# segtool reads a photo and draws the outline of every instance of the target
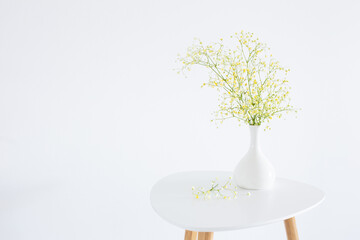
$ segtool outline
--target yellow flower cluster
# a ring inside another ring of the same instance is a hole
[[[202,199],[206,200],[213,199],[224,199],[231,200],[236,199],[241,195],[245,195],[245,193],[241,193],[240,194],[239,189],[236,185],[232,183],[232,177],[228,177],[230,178],[223,184],[220,184],[219,180],[217,177],[216,180],[211,181],[211,183],[209,187],[192,187],[192,192],[195,198],[198,199]],[[251,195],[250,191],[246,193],[247,196],[251,196]]]
[[[268,121],[275,117],[281,118],[284,114],[295,109],[290,105],[289,90],[287,75],[290,70],[283,67],[269,53],[269,48],[251,33],[243,32],[235,34],[229,38],[234,44],[233,48],[225,48],[223,38],[217,43],[206,45],[199,40],[188,48],[186,56],[179,56],[179,60],[182,64],[182,70],[190,70],[193,65],[198,65],[206,67],[210,70],[209,80],[201,85],[215,88],[220,92],[219,105],[219,110],[215,112],[215,120],[223,121],[224,119],[233,118],[250,125],[261,125],[264,121]]]

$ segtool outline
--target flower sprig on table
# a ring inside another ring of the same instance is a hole
[[[232,177],[229,177],[225,184],[220,184],[217,178],[211,182],[210,186],[206,188],[204,187],[197,187],[193,186],[192,188],[192,192],[195,198],[198,199],[205,199],[203,200],[212,199],[226,199],[230,200],[233,199],[237,199],[239,195],[238,187],[232,183]],[[251,192],[247,192],[246,194],[247,196],[251,196]]]
[[[260,125],[265,122],[268,122],[275,117],[282,118],[284,113],[297,110],[290,104],[289,87],[287,77],[290,69],[284,67],[269,53],[269,49],[266,44],[261,42],[251,33],[242,31],[230,37],[233,43],[233,48],[226,48],[222,38],[217,43],[209,44],[205,44],[199,40],[189,47],[185,56],[179,56],[178,60],[182,65],[181,71],[190,70],[193,65],[203,66],[210,71],[209,80],[201,85],[215,88],[221,93],[219,97],[219,110],[215,112],[215,119],[222,123],[224,119],[234,118],[243,123],[250,125]]]

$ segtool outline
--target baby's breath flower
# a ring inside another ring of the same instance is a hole
[[[231,183],[232,177],[229,177],[227,181],[224,184],[220,184],[219,179],[219,178],[210,182],[210,186],[206,187],[192,187],[194,197],[197,199],[201,198],[202,199],[206,200],[215,198],[216,199],[225,199],[229,200],[238,198],[239,192],[237,191],[238,187],[234,184]],[[248,195],[251,193],[249,192],[246,194]],[[230,187],[234,185],[236,186],[232,187]]]
[[[287,75],[290,70],[281,66],[277,60],[269,52],[269,48],[251,33],[242,31],[230,37],[236,40],[232,49],[225,48],[223,39],[221,37],[220,42],[208,45],[198,40],[193,46],[189,47],[185,57],[179,57],[178,59],[182,65],[182,70],[188,70],[194,65],[204,66],[210,70],[209,81],[201,85],[217,89],[220,93],[219,103],[219,110],[215,112],[215,119],[221,123],[224,119],[234,118],[249,125],[260,125],[265,122],[269,122],[274,117],[282,117],[284,113],[294,110],[294,107],[290,105],[289,89]]]

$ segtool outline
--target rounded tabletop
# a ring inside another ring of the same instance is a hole
[[[241,229],[262,225],[291,218],[298,214],[306,211],[320,204],[324,198],[324,193],[320,190],[310,185],[286,179],[279,178],[275,180],[274,187],[270,190],[254,190],[240,189],[238,198],[233,200],[215,199],[206,200],[200,199],[196,199],[192,193],[192,186],[208,186],[213,179],[225,180],[232,176],[232,172],[205,171],[183,172],[170,175],[157,182],[152,188],[150,196],[152,206],[156,213],[170,223],[187,230],[201,232],[210,232]],[[247,195],[248,191],[252,194]]]

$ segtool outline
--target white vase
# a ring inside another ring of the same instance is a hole
[[[276,176],[274,168],[267,158],[262,152],[259,145],[259,141],[258,137],[259,133],[259,126],[249,126],[250,130],[250,136],[251,140],[250,143],[250,147],[248,151],[238,164],[235,169],[233,177],[235,183],[240,187],[248,189],[270,189],[273,185]]]

